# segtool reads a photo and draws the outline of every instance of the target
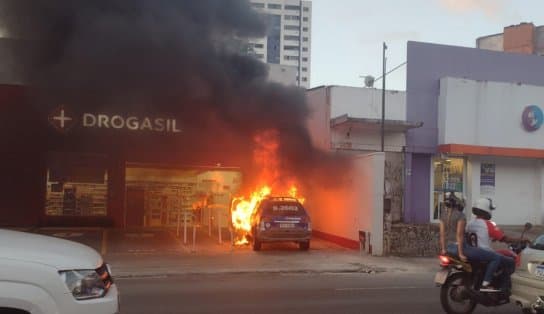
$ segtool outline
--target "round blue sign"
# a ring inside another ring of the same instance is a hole
[[[530,105],[525,108],[522,115],[522,123],[526,131],[531,132],[538,130],[542,125],[544,121],[544,114],[541,108],[535,105]]]

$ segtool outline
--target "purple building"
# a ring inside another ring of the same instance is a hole
[[[521,129],[522,107],[531,104],[544,107],[544,57],[500,52],[471,48],[457,47],[409,41],[407,51],[407,121],[424,121],[421,128],[409,130],[407,136],[405,164],[406,168],[404,202],[404,221],[411,223],[429,223],[440,209],[440,199],[444,191],[449,190],[461,193],[470,202],[484,192],[484,184],[489,184],[491,189],[485,190],[493,197],[499,197],[498,191],[515,189],[506,183],[508,175],[527,165],[528,176],[538,172],[538,177],[531,177],[528,186],[535,182],[535,195],[541,195],[543,190],[542,160],[544,156],[544,147],[535,147],[532,143],[544,143],[544,130],[530,133]],[[474,119],[473,107],[484,108],[491,99],[499,99],[502,107],[492,114],[492,118],[497,120],[487,121],[481,112],[481,120]],[[480,134],[484,132],[500,134],[507,123],[512,123],[511,132],[520,135],[516,138],[491,140]],[[535,206],[535,212],[522,217],[541,224],[543,201],[539,196],[536,200],[526,206]],[[467,126],[456,131],[451,126],[447,131],[445,126],[463,122],[465,115]],[[523,195],[522,190],[518,194],[506,196],[504,201]],[[526,97],[508,98],[508,94],[531,95]],[[492,176],[488,178],[483,175],[485,169],[492,170]],[[472,95],[472,90],[475,96],[469,99],[464,93]],[[459,167],[451,166],[459,161]],[[503,92],[507,88],[513,92]],[[522,106],[520,111],[516,106]]]

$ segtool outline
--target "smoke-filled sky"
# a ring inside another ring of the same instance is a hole
[[[532,22],[536,25],[544,25],[544,1],[540,0],[383,0],[379,1],[369,0],[312,0],[312,67],[311,86],[332,84],[354,86],[363,86],[364,81],[359,75],[368,75],[381,76],[382,67],[382,41],[387,42],[388,69],[406,61],[406,43],[410,40],[469,47],[475,47],[476,38],[503,32],[503,27],[524,22]],[[401,67],[388,77],[388,88],[400,90],[405,90],[406,82],[406,67]]]
[[[261,19],[245,0],[129,0],[100,0],[84,1],[62,0],[1,0],[0,5],[0,19],[4,31],[11,37],[32,40],[32,66],[28,67],[27,80],[35,87],[33,103],[37,106],[65,104],[94,111],[107,110],[124,113],[143,112],[175,113],[182,120],[187,150],[185,156],[206,152],[208,146],[225,147],[224,156],[213,156],[218,162],[239,153],[241,164],[251,154],[254,135],[265,130],[278,129],[280,163],[286,172],[305,174],[316,168],[312,161],[321,160],[322,155],[313,150],[305,124],[308,111],[302,90],[266,82],[266,66],[255,59],[240,54],[239,38],[260,34],[265,31]]]

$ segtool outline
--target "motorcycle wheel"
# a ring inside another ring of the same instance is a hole
[[[440,298],[442,307],[447,314],[468,314],[473,312],[477,304],[474,300],[470,299],[466,292],[467,289],[470,289],[470,283],[465,273],[457,273],[450,276],[441,288]]]

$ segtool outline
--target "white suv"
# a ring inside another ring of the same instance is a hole
[[[99,314],[113,314],[119,312],[119,304],[117,287],[113,282],[109,266],[103,262],[102,257],[94,250],[82,244],[46,236],[8,230],[0,229],[0,313],[61,314],[84,314],[88,313]]]

